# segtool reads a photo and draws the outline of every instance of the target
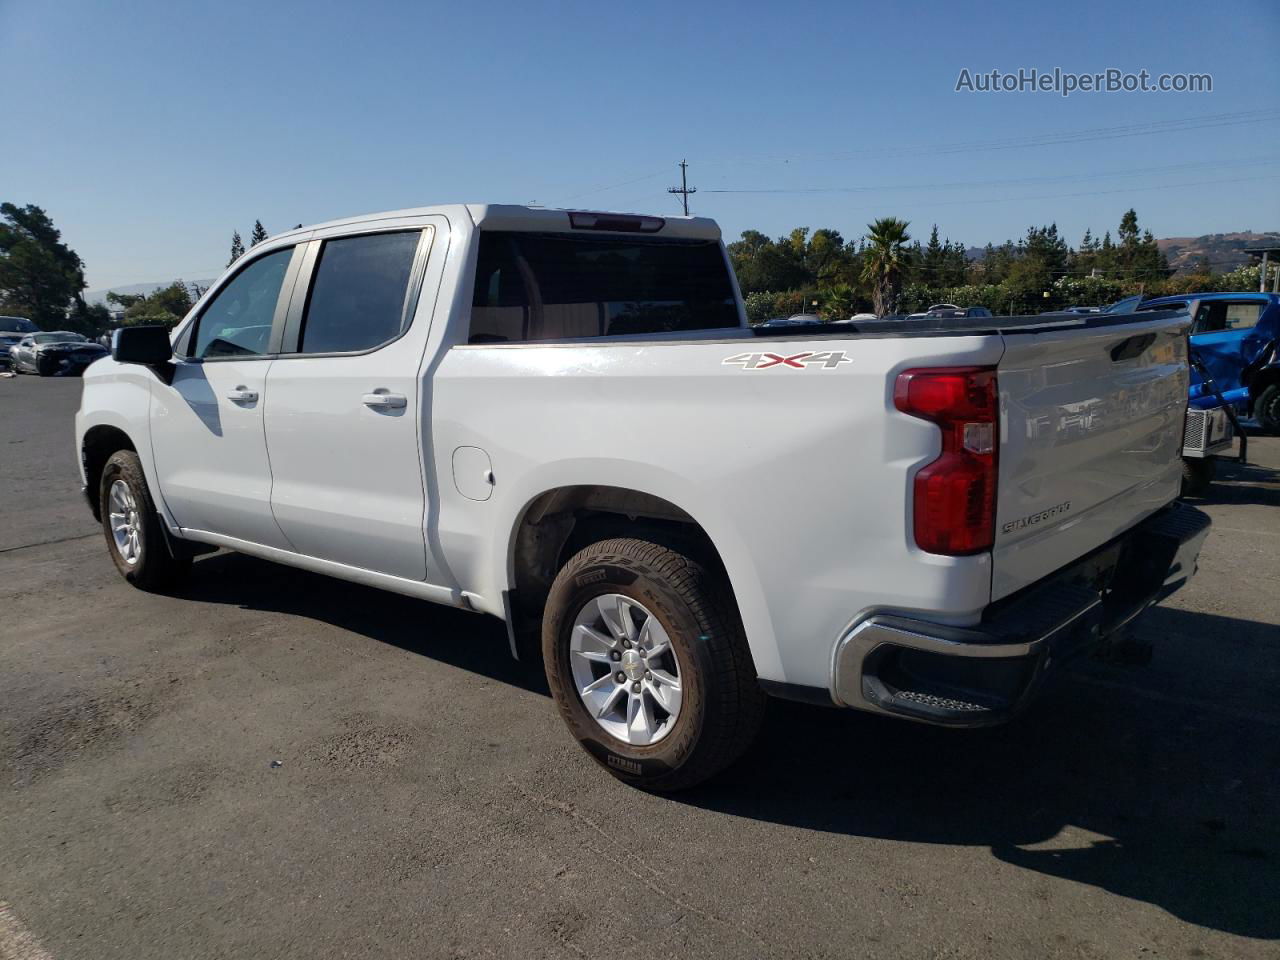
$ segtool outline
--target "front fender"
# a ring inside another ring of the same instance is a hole
[[[85,371],[81,403],[75,419],[76,455],[82,485],[87,483],[83,453],[86,436],[93,427],[106,426],[119,430],[130,439],[138,456],[155,503],[167,526],[176,531],[176,525],[164,501],[162,488],[156,470],[152,447],[149,415],[154,374],[144,367],[132,364],[121,364],[106,356],[90,365]]]

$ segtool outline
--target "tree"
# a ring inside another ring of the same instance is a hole
[[[941,285],[945,282],[943,276],[945,256],[943,247],[939,239],[938,226],[933,224],[927,246],[923,250],[921,261],[923,282],[936,286]]]
[[[268,235],[260,220],[256,220],[251,234],[250,243],[250,248],[268,239]]]
[[[245,250],[242,240],[238,231],[233,231],[233,236],[231,244],[231,251],[228,266],[232,264],[244,254]]]
[[[859,299],[853,287],[846,283],[839,283],[822,291],[820,298],[820,314],[828,323],[848,319],[858,311]]]
[[[892,217],[878,219],[868,226],[868,244],[864,257],[862,280],[870,285],[874,309],[878,316],[883,316],[892,309],[901,285],[908,272],[906,243],[912,238],[906,233],[909,223]]]
[[[1115,267],[1121,278],[1146,285],[1160,281],[1169,275],[1167,259],[1160,251],[1154,237],[1149,230],[1140,232],[1136,211],[1131,208],[1123,216],[1118,230],[1119,243],[1115,252]]]
[[[1021,254],[1012,265],[1006,281],[1011,300],[1022,310],[1037,310],[1053,306],[1055,280],[1066,275],[1068,252],[1066,243],[1059,235],[1055,224],[1040,227],[1030,227],[1020,246]],[[1046,291],[1050,295],[1046,300]]]
[[[58,329],[69,325],[85,327],[90,333],[95,320],[82,298],[85,283],[82,261],[74,251],[61,241],[61,235],[43,209],[30,203],[23,208],[8,202],[0,204],[0,300],[8,311],[28,317],[45,329]]]
[[[148,295],[108,293],[107,300],[125,308],[124,325],[161,325],[172,327],[192,308],[193,300],[188,286],[183,280],[176,280],[164,287],[158,288]]]
[[[728,245],[728,252],[743,293],[792,290],[805,285],[810,279],[803,261],[803,241],[799,252],[790,238],[783,238],[776,242],[757,231],[744,231],[741,239]]]

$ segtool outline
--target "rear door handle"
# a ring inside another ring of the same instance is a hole
[[[408,401],[404,395],[388,393],[371,393],[363,395],[362,402],[367,406],[377,409],[398,409],[406,407]]]
[[[239,387],[227,393],[227,398],[235,402],[256,402],[258,399],[258,392]]]

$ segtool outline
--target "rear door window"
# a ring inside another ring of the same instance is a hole
[[[1228,302],[1226,306],[1225,317],[1226,328],[1230,330],[1247,329],[1256,326],[1262,312],[1262,304],[1255,302]]]
[[[311,354],[360,352],[372,350],[398,338],[410,323],[408,296],[415,255],[424,231],[418,230],[384,233],[326,240],[321,248],[301,328],[298,352]]]
[[[533,341],[672,332],[739,327],[739,315],[727,265],[718,242],[628,237],[610,237],[487,231],[481,234],[470,325],[470,343]]]
[[[1263,304],[1255,301],[1236,301],[1204,301],[1197,310],[1193,333],[1209,333],[1252,328],[1257,324],[1262,311]]]

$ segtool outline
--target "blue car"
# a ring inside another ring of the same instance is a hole
[[[1204,293],[1162,297],[1142,301],[1136,312],[1185,308],[1192,316],[1191,346],[1226,402],[1240,415],[1253,417],[1262,428],[1272,434],[1280,433],[1280,360],[1277,356],[1277,344],[1280,340],[1280,293]],[[1193,368],[1190,395],[1190,408],[1207,410],[1219,406],[1218,400],[1199,372]]]

